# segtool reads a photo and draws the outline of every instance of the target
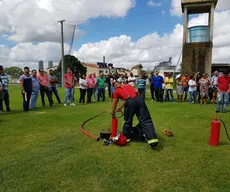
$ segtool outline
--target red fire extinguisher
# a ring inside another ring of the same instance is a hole
[[[209,142],[209,145],[214,146],[218,146],[219,142],[220,133],[221,121],[219,121],[216,117],[211,123],[211,130]]]
[[[113,117],[112,118],[112,123],[111,134],[111,138],[113,138],[117,136],[118,121],[118,120],[115,116]]]

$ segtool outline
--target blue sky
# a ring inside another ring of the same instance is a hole
[[[90,21],[85,24],[79,25],[79,28],[87,32],[85,35],[79,38],[74,40],[74,48],[78,49],[81,45],[85,43],[92,42],[92,43],[97,42],[101,40],[106,40],[111,37],[118,36],[125,34],[132,37],[132,40],[135,41],[144,36],[148,34],[153,32],[157,32],[161,37],[165,33],[171,33],[177,23],[183,23],[183,17],[171,17],[170,12],[171,0],[164,0],[164,2],[159,0],[153,2],[159,3],[163,3],[158,7],[153,7],[148,5],[148,0],[136,0],[136,6],[128,12],[127,16],[123,18],[114,18],[108,19],[98,18]],[[162,13],[164,10],[164,14]]]

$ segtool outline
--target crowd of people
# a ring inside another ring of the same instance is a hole
[[[64,77],[65,96],[63,101],[64,107],[69,102],[71,106],[75,106],[75,100],[74,96],[75,88],[78,84],[80,92],[79,104],[80,103],[84,104],[93,102],[92,100],[99,102],[102,100],[104,103],[105,99],[106,86],[108,91],[108,95],[112,100],[115,89],[113,85],[116,81],[122,84],[128,84],[135,88],[141,97],[146,98],[147,80],[150,84],[151,101],[160,102],[171,102],[175,103],[174,90],[175,89],[177,98],[177,102],[184,102],[206,104],[208,99],[214,104],[217,104],[216,112],[220,112],[222,108],[222,112],[226,112],[226,108],[230,100],[230,79],[228,71],[225,71],[222,75],[216,70],[211,78],[208,74],[202,74],[198,73],[194,75],[190,75],[186,72],[183,76],[179,73],[175,78],[173,73],[164,73],[162,77],[158,71],[151,72],[149,78],[143,71],[137,79],[131,72],[129,76],[126,74],[110,74],[106,76],[101,72],[98,77],[95,73],[90,73],[87,77],[84,73],[78,80],[73,74],[72,71],[69,67]],[[23,98],[23,110],[26,112],[31,109],[36,109],[36,104],[40,93],[42,104],[45,107],[45,94],[48,99],[49,106],[54,106],[53,95],[55,95],[58,104],[62,104],[57,88],[59,81],[56,75],[53,74],[53,70],[49,70],[48,75],[40,68],[38,72],[35,70],[30,71],[28,67],[24,67],[24,73],[20,78],[21,91]],[[8,86],[8,77],[1,65],[0,68],[0,112],[3,112],[3,100],[6,107],[6,111],[10,111],[10,104]]]

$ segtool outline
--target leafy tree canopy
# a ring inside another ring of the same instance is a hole
[[[23,74],[23,70],[21,68],[14,66],[13,67],[5,68],[4,72],[5,70],[5,74],[6,72],[9,76],[10,75],[14,78],[18,78]]]

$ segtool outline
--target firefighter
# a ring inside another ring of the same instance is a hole
[[[132,137],[133,132],[132,129],[132,123],[134,115],[136,115],[138,119],[141,126],[142,132],[147,142],[152,148],[156,147],[158,143],[158,139],[155,130],[149,111],[143,98],[139,96],[135,89],[131,85],[127,84],[122,85],[118,82],[115,82],[114,85],[115,90],[113,98],[114,99],[112,109],[112,116],[115,116],[115,114],[117,106],[119,99],[124,100],[125,102],[118,110],[118,111],[122,109],[124,106],[124,123],[122,133],[126,136],[127,140],[128,143]]]

